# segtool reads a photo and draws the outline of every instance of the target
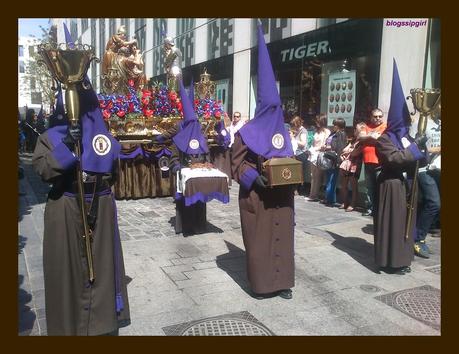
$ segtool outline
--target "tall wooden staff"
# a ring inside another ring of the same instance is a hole
[[[42,58],[41,63],[46,64],[54,79],[62,83],[65,89],[67,114],[71,125],[74,126],[78,124],[80,117],[80,106],[78,90],[87,89],[91,87],[86,87],[83,82],[92,60],[99,61],[95,56],[95,51],[93,47],[88,45],[74,44],[58,44],[44,43],[38,46],[38,52]],[[76,170],[76,174],[78,190],[78,198],[84,230],[83,238],[85,243],[85,253],[88,265],[88,279],[90,283],[94,283],[95,277],[93,264],[91,231],[88,224],[86,207],[84,195],[83,175],[81,167],[81,142],[77,141],[75,145],[75,152],[79,159]]]

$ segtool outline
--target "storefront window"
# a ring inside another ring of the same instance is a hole
[[[275,76],[280,85],[280,94],[287,122],[295,115],[300,115],[308,125],[316,115],[323,113],[329,115],[331,108],[329,89],[330,85],[330,78],[335,79],[339,77],[343,80],[347,78],[345,91],[340,90],[339,103],[338,109],[334,100],[333,114],[330,114],[330,118],[339,114],[348,117],[348,127],[366,118],[371,110],[377,104],[379,77],[379,69],[382,27],[382,20],[378,19],[363,20],[351,20],[267,44],[273,66]],[[256,78],[257,48],[252,48],[251,71]],[[349,89],[347,84],[351,79],[353,88]],[[339,76],[343,71],[345,76]],[[330,126],[333,119],[329,119]]]

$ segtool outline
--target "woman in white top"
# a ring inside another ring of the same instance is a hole
[[[307,137],[308,134],[307,131],[303,125],[304,121],[301,117],[295,116],[290,123],[291,127],[290,132],[291,137],[296,159],[302,162],[303,172],[303,176],[305,182],[306,179],[306,171],[308,160]],[[305,188],[304,184],[298,187],[298,194],[302,194]]]
[[[326,141],[330,134],[330,130],[327,127],[327,117],[324,113],[319,116],[316,116],[313,123],[315,128],[315,131],[312,145],[309,149],[310,153],[308,159],[311,163],[311,185],[309,197],[306,197],[306,200],[313,201],[319,201],[319,193],[323,178],[324,174],[322,170],[317,166],[317,158],[320,151],[325,151]]]

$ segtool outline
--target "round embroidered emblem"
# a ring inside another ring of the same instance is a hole
[[[108,154],[111,148],[111,143],[110,139],[106,136],[102,134],[97,134],[99,135],[94,136],[92,143],[93,148],[96,154],[100,156],[104,156],[104,155]]]
[[[276,149],[280,149],[283,148],[284,144],[284,138],[282,134],[278,133],[272,137],[272,144]]]
[[[63,115],[62,114],[58,114],[57,117],[58,120],[62,120],[63,119]]]
[[[199,148],[199,144],[198,140],[194,139],[192,139],[191,141],[190,139],[189,146],[192,149],[197,149]]]
[[[221,135],[225,137],[227,134],[226,130],[224,128],[221,132]]]
[[[167,156],[163,156],[159,158],[158,163],[159,166],[162,171],[168,171],[169,169],[169,158]]]
[[[283,179],[287,180],[291,179],[292,175],[292,173],[290,169],[288,168],[284,168],[281,173]]]

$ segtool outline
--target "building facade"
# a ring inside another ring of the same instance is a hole
[[[286,18],[266,18],[261,21],[282,100],[287,117],[299,113],[308,123],[315,114],[328,113],[330,125],[334,116],[344,116],[349,127],[366,117],[372,108],[378,106],[387,114],[389,106],[393,58],[397,62],[403,86],[407,93],[411,87],[440,87],[440,21],[436,19],[408,19]],[[255,107],[256,83],[256,19],[244,18],[137,18],[133,19],[109,18],[52,19],[51,23],[57,25],[57,42],[64,42],[62,22],[66,22],[74,39],[81,43],[94,45],[98,56],[102,59],[106,43],[120,25],[126,25],[128,38],[137,38],[139,47],[144,54],[145,74],[152,81],[165,81],[162,48],[164,36],[172,36],[182,53],[182,71],[185,86],[200,80],[200,75],[206,68],[217,85],[217,99],[221,100],[227,112],[238,110],[245,116],[252,117]],[[100,64],[92,64],[89,74],[97,92],[101,89]],[[346,89],[339,94],[331,83],[346,82]]]
[[[25,107],[32,108],[38,112],[42,104],[42,94],[39,89],[35,78],[31,77],[26,72],[27,65],[29,64],[30,60],[34,60],[32,57],[36,50],[36,46],[39,44],[39,40],[33,37],[19,37],[18,40],[18,107],[21,114],[25,114]]]

